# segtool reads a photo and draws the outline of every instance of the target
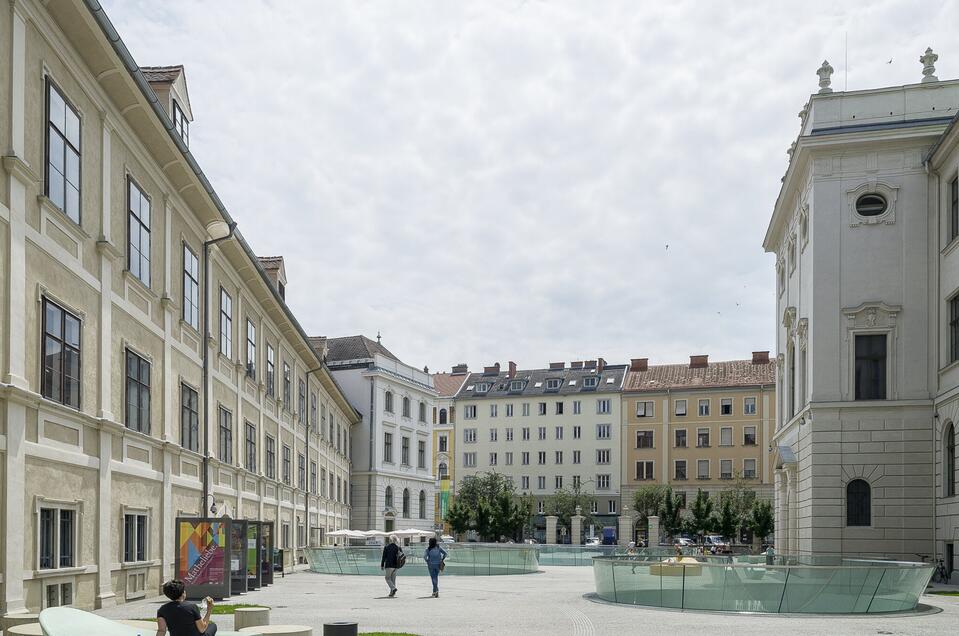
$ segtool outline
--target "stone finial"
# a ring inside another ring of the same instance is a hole
[[[827,94],[833,92],[830,87],[831,83],[831,76],[835,70],[825,59],[821,66],[816,72],[820,79],[819,82],[820,89],[818,92],[821,94]]]
[[[923,69],[922,71],[923,77],[921,81],[923,83],[937,82],[938,80],[935,74],[935,63],[938,59],[938,55],[934,53],[931,48],[927,48],[924,55],[919,58],[919,60],[923,65]]]
[[[575,508],[575,512],[576,516],[580,516],[582,511],[581,506],[577,505]]]

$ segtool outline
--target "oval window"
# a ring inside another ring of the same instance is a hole
[[[881,215],[886,211],[887,203],[884,197],[878,194],[871,193],[865,194],[859,197],[856,202],[856,211],[861,216],[868,217]]]

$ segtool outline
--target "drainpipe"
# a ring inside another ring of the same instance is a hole
[[[310,541],[309,509],[310,483],[308,474],[307,478],[306,489],[304,496],[304,509],[305,541],[308,548]],[[312,426],[309,415],[305,418],[307,422],[306,426],[305,439],[306,443],[305,447],[306,461],[305,470],[309,472],[310,462],[309,446],[310,442],[309,437]],[[323,366],[308,370],[305,374],[306,382],[305,390],[307,394],[306,398],[308,405],[310,400],[309,383],[309,378],[311,374],[323,370]]]

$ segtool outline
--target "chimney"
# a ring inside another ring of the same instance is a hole
[[[754,351],[752,354],[752,362],[754,365],[763,364],[769,364],[769,351]]]
[[[648,358],[641,358],[637,359],[631,359],[630,371],[640,372],[648,370]]]
[[[588,370],[595,369],[597,364],[598,363],[594,360],[590,360],[585,362],[585,364],[584,368]]]
[[[517,364],[513,361],[508,361],[508,378],[512,379],[516,375],[517,369]]]
[[[451,374],[455,375],[468,374],[468,367],[467,363],[461,363],[452,367]]]
[[[708,355],[691,355],[690,358],[690,363],[689,367],[692,369],[703,368],[708,368]]]
[[[565,362],[551,362],[549,365],[549,369],[552,370],[561,370],[565,369]]]
[[[607,362],[601,357],[598,358],[597,367],[597,372],[600,373],[605,369]]]
[[[500,363],[497,362],[493,365],[484,367],[484,374],[498,374],[500,371]]]
[[[570,364],[570,369],[578,370],[583,368],[584,364],[583,361],[572,361]]]

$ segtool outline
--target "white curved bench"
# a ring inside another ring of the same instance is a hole
[[[0,630],[8,629],[14,626],[38,622],[38,614],[32,613],[19,613],[17,614],[9,614],[0,616]]]
[[[257,627],[269,625],[270,621],[270,608],[266,607],[247,607],[234,609],[234,627],[237,631],[241,631],[245,628],[250,627]]]
[[[156,633],[156,625],[152,623],[148,624],[153,631],[144,632],[143,628],[129,625],[107,619],[92,613],[68,607],[56,607],[47,609],[40,613],[39,620],[44,636],[75,636],[79,634],[88,634],[100,636],[149,636]],[[218,631],[218,636],[247,636],[260,633],[253,627],[251,631],[242,633],[236,632]]]
[[[313,631],[312,627],[301,625],[268,625],[264,626],[259,626],[247,627],[240,630],[241,636],[249,636],[252,634],[260,634],[260,636],[271,636],[275,635],[290,636],[313,636]]]
[[[10,627],[3,632],[7,636],[43,636],[42,629],[40,623],[36,622],[32,623],[24,623]]]

